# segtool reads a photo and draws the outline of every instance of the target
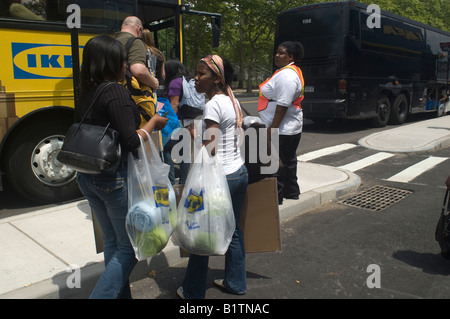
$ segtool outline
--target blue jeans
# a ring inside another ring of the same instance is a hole
[[[236,223],[236,227],[230,244],[225,256],[225,272],[223,284],[229,292],[237,294],[244,294],[246,291],[246,269],[244,239],[239,224],[242,204],[245,197],[248,183],[248,175],[246,167],[244,165],[235,172],[226,176],[231,196]],[[189,260],[183,285],[184,298],[188,299],[201,299],[205,298],[209,257],[191,254]]]
[[[114,299],[118,298],[125,299],[131,298],[131,293],[129,283],[129,277],[133,269],[137,262],[134,251],[126,231],[125,222],[128,209],[127,170],[126,165],[122,165],[116,176],[98,175],[93,175],[78,173],[78,184],[82,193],[87,199],[91,208],[97,219],[103,232],[104,248],[104,257],[105,269],[91,294],[90,298],[95,299]]]

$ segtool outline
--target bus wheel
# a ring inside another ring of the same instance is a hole
[[[390,115],[390,123],[393,124],[399,125],[404,123],[406,119],[407,114],[408,104],[406,96],[402,94],[401,94],[399,95],[398,95],[394,102]]]
[[[377,117],[375,117],[372,121],[372,125],[375,127],[382,127],[386,126],[389,120],[391,107],[389,98],[387,96],[381,95],[383,96],[380,96],[377,102]]]
[[[57,153],[61,146],[68,127],[61,119],[59,121],[45,122],[37,121],[15,136],[11,142],[7,152],[7,159],[6,172],[11,186],[21,195],[31,201],[42,204],[54,203],[66,201],[81,197],[75,176],[75,172],[59,162],[56,158]]]

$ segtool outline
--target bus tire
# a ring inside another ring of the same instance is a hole
[[[391,104],[389,99],[387,96],[383,95],[381,96],[380,96],[377,102],[377,115],[376,117],[372,119],[372,125],[375,127],[382,127],[386,126],[389,121],[390,115]]]
[[[78,187],[74,171],[67,173],[63,180],[60,176],[65,176],[60,172],[56,180],[43,182],[43,178],[39,178],[36,173],[36,168],[31,166],[39,163],[33,163],[34,155],[39,153],[43,148],[50,149],[45,143],[52,142],[61,144],[64,137],[70,124],[60,118],[56,118],[50,117],[31,122],[22,130],[13,137],[9,144],[6,156],[7,157],[5,170],[10,184],[18,194],[33,202],[41,204],[46,204],[62,202],[71,200],[82,197]],[[54,150],[47,160],[54,160],[55,153]]]
[[[397,96],[391,109],[390,116],[390,120],[389,120],[391,124],[399,125],[404,123],[406,119],[408,108],[408,102],[406,96],[402,94],[401,94]]]

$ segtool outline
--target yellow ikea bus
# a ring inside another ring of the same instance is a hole
[[[21,0],[20,10],[13,10],[2,0],[0,14],[0,76],[0,191],[7,185],[26,198],[37,203],[52,203],[70,200],[81,196],[76,183],[75,172],[57,161],[56,155],[61,146],[68,128],[73,122],[74,92],[74,84],[72,58],[71,33],[66,21],[71,12],[67,12],[68,4],[78,4],[81,10],[81,28],[77,29],[80,58],[84,44],[90,38],[98,34],[113,34],[118,31],[124,18],[130,15],[139,16],[145,27],[153,31],[155,39],[164,39],[159,46],[167,58],[174,57],[183,58],[183,13],[189,12],[189,7],[183,5],[181,0],[162,0],[158,1],[142,0]]]

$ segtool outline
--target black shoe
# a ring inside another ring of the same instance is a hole
[[[284,196],[285,200],[286,199],[298,200],[299,198],[299,194],[295,195]]]

